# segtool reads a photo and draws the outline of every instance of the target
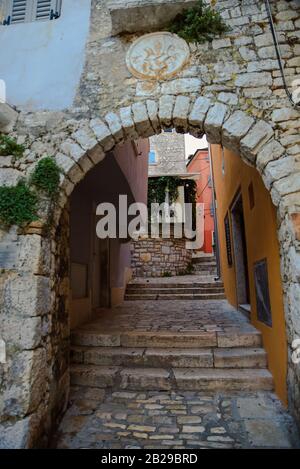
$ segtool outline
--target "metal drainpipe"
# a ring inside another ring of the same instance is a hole
[[[276,52],[277,59],[281,75],[285,91],[288,98],[291,104],[296,110],[300,111],[300,101],[296,102],[294,101],[292,93],[289,91],[285,74],[285,70],[281,56],[280,47],[276,30],[273,19],[272,14],[271,8],[269,0],[264,0],[265,6],[267,12],[269,23],[274,44]]]
[[[217,276],[214,280],[218,280],[221,278],[220,257],[219,242],[218,229],[218,225],[216,211],[215,187],[214,180],[213,167],[211,155],[211,148],[209,143],[208,148],[209,159],[212,185],[212,198],[213,208],[214,222],[215,244],[215,251],[217,267]]]

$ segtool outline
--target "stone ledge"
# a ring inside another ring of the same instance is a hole
[[[166,4],[153,4],[153,2],[142,2],[143,4],[129,7],[127,3],[120,5],[114,5],[112,1],[108,6],[110,12],[112,24],[112,35],[117,35],[121,33],[149,32],[156,31],[167,26],[176,16],[184,10],[196,4],[196,1],[192,0],[182,1],[175,0]]]

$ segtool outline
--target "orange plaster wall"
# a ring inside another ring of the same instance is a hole
[[[197,203],[204,203],[204,212],[205,216],[204,223],[204,244],[200,250],[206,253],[213,253],[212,240],[212,234],[214,231],[214,221],[213,217],[210,212],[210,210],[212,199],[212,188],[208,184],[208,178],[210,175],[210,165],[208,153],[208,149],[204,150],[198,150],[190,162],[187,167],[187,171],[191,173],[200,173],[199,179],[196,181],[197,185]]]
[[[262,332],[264,346],[268,354],[269,368],[274,378],[276,392],[283,402],[287,403],[287,388],[286,384],[287,362],[287,347],[280,266],[279,246],[277,236],[276,210],[257,170],[247,165],[236,155],[228,150],[224,149],[225,174],[222,173],[222,149],[220,145],[212,145],[211,149],[217,204],[217,213],[220,247],[221,267],[227,299],[233,306],[237,307],[236,284],[236,274],[234,264],[230,268],[227,261],[224,222],[226,214],[235,196],[240,188],[242,194],[245,223],[250,290],[251,312],[251,322]],[[272,328],[257,320],[256,300],[254,280],[254,262],[267,258],[270,297],[272,313]],[[250,210],[248,188],[252,181],[254,189],[255,206]]]

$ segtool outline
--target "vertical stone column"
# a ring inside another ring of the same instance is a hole
[[[67,404],[69,385],[69,328],[68,305],[69,284],[68,251],[68,210],[65,210],[55,234],[52,238],[47,228],[38,222],[32,223],[26,231],[19,234],[13,227],[8,233],[1,232],[0,250],[2,271],[0,282],[1,313],[0,318],[0,335],[5,344],[6,362],[0,364],[0,448],[25,448],[46,446],[52,430]]]
[[[1,300],[0,331],[1,337],[5,343],[6,361],[0,365],[0,448],[21,448],[28,447],[35,443],[42,432],[40,428],[44,425],[49,391],[47,357],[47,340],[51,311],[50,278],[50,243],[48,239],[42,236],[42,230],[38,223],[33,223],[26,232],[19,233],[14,227],[8,232],[1,232],[0,250],[1,254],[1,265],[0,296]]]
[[[295,341],[300,339],[300,193],[296,193],[291,196],[296,204],[291,204],[281,220],[279,230],[279,236],[281,255],[281,266],[284,295],[284,304],[286,316],[286,324],[288,347],[288,374],[287,379],[289,407],[299,423],[300,421],[300,409],[299,405],[300,399],[300,364],[295,359],[300,354],[296,350],[295,345]]]

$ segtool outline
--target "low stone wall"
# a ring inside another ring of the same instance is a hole
[[[132,242],[131,250],[132,254],[132,259],[131,264],[134,277],[160,277],[167,274],[178,275],[186,270],[192,259],[192,251],[185,248],[186,240],[173,238],[169,239],[158,238],[154,239],[146,238],[148,239],[141,239]]]

